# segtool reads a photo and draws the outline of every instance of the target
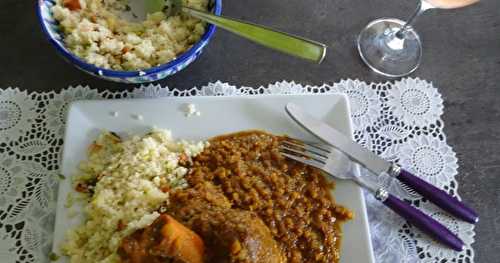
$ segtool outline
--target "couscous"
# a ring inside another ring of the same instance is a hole
[[[135,136],[123,141],[118,135],[108,132],[102,133],[94,143],[89,147],[87,160],[80,165],[80,173],[74,181],[74,187],[84,202],[86,219],[82,225],[68,232],[62,251],[65,255],[69,256],[72,263],[120,262],[120,258],[117,254],[117,250],[123,238],[136,230],[147,226],[160,216],[162,209],[168,205],[170,191],[176,189],[182,189],[188,186],[184,177],[189,170],[185,167],[191,162],[191,158],[197,155],[208,145],[204,142],[191,143],[186,141],[174,141],[170,132],[165,130],[154,130],[143,137]]]
[[[58,0],[52,8],[54,18],[58,21],[65,36],[64,40],[67,47],[78,56],[82,58],[87,62],[103,68],[124,71],[143,70],[169,62],[187,50],[201,38],[205,31],[205,24],[199,20],[189,16],[179,15],[166,17],[165,13],[159,12],[147,15],[147,20],[140,22],[131,22],[120,17],[119,13],[129,9],[128,0]],[[200,10],[208,10],[208,0],[183,0],[184,5]]]

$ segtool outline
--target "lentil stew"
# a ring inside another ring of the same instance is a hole
[[[190,171],[186,178],[190,186],[195,188],[207,184],[215,186],[210,188],[221,192],[228,201],[228,208],[251,212],[246,218],[256,215],[267,227],[285,258],[287,262],[338,262],[340,257],[341,223],[352,218],[353,214],[343,206],[336,204],[331,194],[334,184],[326,180],[320,170],[284,158],[279,152],[279,144],[283,137],[273,135],[260,131],[247,131],[216,137],[210,140],[210,146],[195,158]],[[176,218],[182,222],[190,224],[185,218]],[[230,262],[253,262],[244,260]]]

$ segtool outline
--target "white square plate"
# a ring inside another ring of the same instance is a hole
[[[280,135],[284,134],[299,138],[310,140],[315,140],[290,119],[285,112],[284,107],[289,102],[293,102],[303,107],[313,114],[346,134],[352,134],[349,105],[345,95],[280,95],[276,96],[214,97],[197,97],[99,101],[80,101],[72,104],[69,109],[62,163],[62,173],[67,179],[60,181],[54,239],[54,252],[60,255],[60,246],[66,231],[80,223],[83,218],[81,207],[69,208],[78,212],[77,216],[68,216],[69,209],[65,207],[67,196],[72,191],[70,177],[76,173],[79,162],[85,159],[87,147],[103,129],[120,133],[143,134],[153,127],[169,129],[176,138],[203,140],[216,135],[252,129],[259,129]],[[336,201],[352,210],[355,214],[355,219],[344,224],[341,254],[341,263],[353,262],[374,263],[364,199],[361,188],[349,181],[337,180],[334,194]],[[185,117],[184,109],[188,103],[194,103],[202,116]],[[142,120],[132,117],[138,115],[143,116]],[[60,262],[67,262],[67,258],[62,257]],[[114,117],[111,112],[118,112],[118,116]]]

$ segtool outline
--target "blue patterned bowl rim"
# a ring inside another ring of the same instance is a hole
[[[208,28],[199,41],[180,56],[168,63],[147,69],[138,71],[119,71],[102,68],[86,62],[66,49],[62,44],[62,42],[56,41],[49,33],[42,15],[42,7],[44,3],[51,0],[39,0],[36,11],[40,23],[43,31],[46,36],[55,48],[71,62],[77,65],[87,71],[102,74],[104,76],[121,78],[136,77],[144,73],[146,75],[155,74],[164,71],[181,64],[194,55],[195,55],[197,50],[206,42],[208,42],[213,35],[217,27],[208,23]],[[215,15],[221,15],[222,9],[222,0],[214,0],[215,4],[214,11]]]

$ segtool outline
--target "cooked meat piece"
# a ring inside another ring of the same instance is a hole
[[[284,256],[277,243],[273,238],[269,229],[255,213],[243,210],[229,209],[219,209],[221,210],[206,211],[194,216],[191,222],[193,230],[200,234],[204,239],[208,248],[207,255],[209,262],[232,263],[278,263],[285,262]]]
[[[204,244],[201,238],[195,233],[168,215],[163,214],[158,218],[149,226],[144,229],[138,230],[132,234],[124,238],[118,250],[119,255],[124,263],[164,263],[168,262],[191,263],[204,263]]]
[[[170,200],[168,210],[172,216],[183,223],[189,222],[192,217],[206,211],[222,209],[231,209],[231,204],[219,188],[212,184],[213,183],[201,183],[191,188],[174,191],[170,196]]]
[[[222,263],[278,263],[285,262],[285,258],[283,253],[274,239],[269,229],[255,213],[248,211],[230,208],[230,204],[227,199],[217,187],[209,183],[202,183],[191,189],[174,192],[171,197],[171,205],[169,209],[173,216],[188,226],[197,233],[204,239],[207,250],[207,262]]]

